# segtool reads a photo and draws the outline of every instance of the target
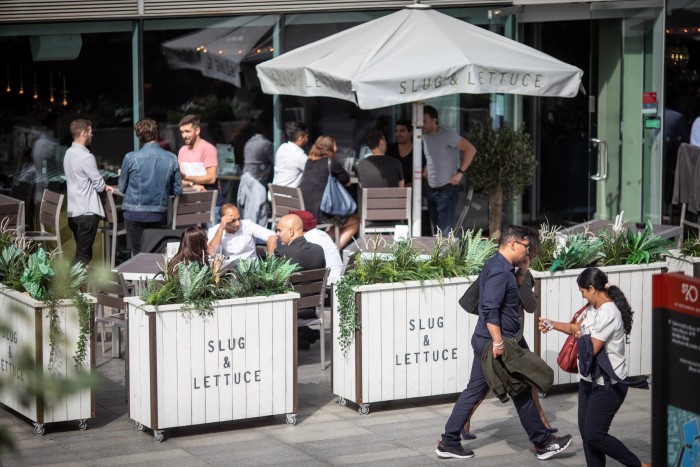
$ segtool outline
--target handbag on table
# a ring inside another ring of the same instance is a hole
[[[578,338],[574,335],[568,335],[561,349],[557,358],[557,362],[560,368],[565,371],[571,373],[578,373],[578,351],[577,342]],[[587,304],[575,313],[570,322],[572,324],[577,323],[579,317],[588,306]]]
[[[357,205],[355,201],[349,193],[331,173],[331,159],[328,157],[328,180],[321,201],[320,210],[328,216],[337,217],[345,217],[355,213],[357,209]]]

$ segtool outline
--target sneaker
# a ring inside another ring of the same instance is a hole
[[[470,450],[466,449],[460,444],[456,446],[447,446],[442,443],[440,440],[435,451],[438,457],[445,458],[452,458],[465,459],[470,458],[474,456],[474,452]]]
[[[566,435],[561,437],[553,437],[552,441],[549,445],[542,448],[538,448],[536,451],[538,459],[543,460],[551,458],[555,455],[560,453],[567,449],[571,443],[572,439],[570,435]]]

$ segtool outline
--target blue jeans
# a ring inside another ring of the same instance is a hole
[[[483,371],[482,363],[482,356],[485,346],[491,340],[473,335],[471,342],[474,353],[471,375],[466,389],[461,393],[445,426],[445,431],[442,435],[443,445],[456,446],[461,443],[460,432],[476,405],[485,397],[489,390]],[[552,437],[544,425],[533,400],[531,390],[525,390],[512,398],[522,425],[529,437],[530,441],[538,447],[544,447],[551,443]]]
[[[634,454],[619,440],[608,433],[612,421],[624,400],[628,390],[627,386],[619,383],[612,385],[611,391],[606,391],[604,386],[582,380],[579,383],[578,417],[579,430],[583,441],[583,445],[587,466],[606,466],[606,455],[626,466],[640,466],[640,459]]]
[[[438,190],[431,188],[428,194],[428,207],[431,223],[444,234],[447,235],[454,227],[455,215],[459,194],[459,186],[448,186]]]

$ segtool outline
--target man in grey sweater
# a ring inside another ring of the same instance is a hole
[[[70,130],[73,141],[72,146],[67,150],[64,160],[64,170],[67,186],[67,208],[68,224],[74,236],[76,244],[76,250],[74,262],[80,262],[86,265],[90,263],[92,256],[92,248],[100,218],[105,216],[104,210],[98,192],[106,191],[113,191],[112,187],[106,185],[97,168],[95,157],[87,148],[92,142],[92,124],[89,120],[77,119],[70,123]]]

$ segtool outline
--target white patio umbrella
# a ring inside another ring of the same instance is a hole
[[[515,41],[433,10],[417,2],[407,8],[299,48],[256,66],[264,93],[317,97],[332,97],[351,101],[366,110],[410,102],[414,103],[413,213],[421,213],[422,100],[457,93],[505,93],[526,95],[572,97],[576,95],[581,85],[582,70]],[[421,229],[421,215],[413,215],[413,236],[419,236]]]

